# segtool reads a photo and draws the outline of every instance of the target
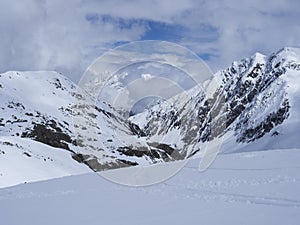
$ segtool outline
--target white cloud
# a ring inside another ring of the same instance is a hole
[[[211,67],[218,68],[226,66],[231,62],[259,51],[265,54],[269,54],[285,46],[300,46],[300,1],[283,1],[279,0],[271,1],[261,1],[257,0],[249,1],[223,1],[219,0],[217,1],[205,1],[204,4],[195,6],[187,15],[185,19],[181,19],[179,22],[190,28],[182,42],[185,45],[198,52],[206,52],[216,56],[208,60]],[[212,36],[211,41],[196,42],[198,40],[205,39],[208,34]]]
[[[141,74],[141,77],[146,81],[150,80],[155,76],[153,76],[150,74]]]
[[[147,27],[143,24],[136,23],[127,28],[121,27],[118,23],[101,21],[96,24],[92,24],[86,19],[86,15],[90,12],[94,12],[93,8],[81,1],[39,1],[31,0],[17,1],[1,0],[0,15],[0,71],[13,70],[42,70],[46,69],[57,70],[67,73],[70,76],[77,76],[75,79],[79,77],[89,63],[111,47],[115,41],[130,41],[139,39]]]
[[[257,51],[268,54],[285,46],[300,46],[300,1],[285,0],[262,1],[256,0],[250,1],[208,1],[186,0],[180,1],[166,0],[140,1],[136,0],[128,1],[109,0],[105,1],[90,0],[92,1],[70,0],[63,1],[53,0],[25,0],[21,1],[7,0],[2,0],[0,10],[0,73],[9,70],[57,70],[68,75],[77,81],[87,66],[98,56],[113,46],[115,42],[140,40],[149,28],[147,20],[155,21],[185,28],[177,34],[182,37],[178,42],[200,54],[204,53],[212,56],[208,58],[208,63],[214,69],[218,69],[227,65],[234,60],[249,56]],[[99,15],[100,19],[94,22],[86,20],[88,15]],[[118,19],[106,20],[101,20],[101,14]]]

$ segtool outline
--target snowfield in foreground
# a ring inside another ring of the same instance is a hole
[[[94,225],[104,224],[108,225],[117,224],[143,225],[152,224],[206,224],[213,225],[238,224],[249,225],[284,224],[295,225],[300,223],[300,149],[287,149],[285,150],[278,150],[219,155],[216,160],[209,169],[202,173],[198,172],[199,159],[190,160],[186,166],[176,175],[170,179],[159,184],[146,187],[129,187],[111,183],[95,173],[83,174],[40,182],[23,184],[17,186],[0,189],[0,206],[1,224],[10,225],[24,225],[41,224],[45,225],[62,224],[82,225],[83,224]]]

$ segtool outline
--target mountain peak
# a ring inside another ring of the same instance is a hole
[[[254,59],[256,61],[264,61],[266,57],[266,56],[261,53],[257,52],[253,55],[252,55],[251,59]]]

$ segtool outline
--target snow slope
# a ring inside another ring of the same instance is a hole
[[[83,164],[79,164],[74,159],[73,161],[69,152],[56,148],[28,139],[23,139],[16,137],[4,137],[0,136],[0,188],[14,185],[30,181],[31,182],[78,174],[87,173],[91,170]]]
[[[40,182],[24,184],[8,188],[0,189],[0,205],[1,223],[8,225],[23,225],[42,224],[47,225],[60,224],[65,225],[69,224],[76,225],[88,224],[93,225],[105,224],[109,225],[126,224],[136,225],[169,224],[190,224],[229,225],[235,224],[252,225],[264,225],[268,224],[277,225],[287,224],[292,225],[298,225],[300,220],[300,149],[295,149],[220,155],[210,168],[202,173],[198,172],[198,159],[191,160],[183,170],[169,180],[156,185],[136,188],[124,186],[109,182],[95,173],[73,176]]]

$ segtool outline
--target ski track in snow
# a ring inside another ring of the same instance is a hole
[[[247,153],[220,155],[209,169],[204,172],[200,173],[197,168],[199,160],[195,159],[189,161],[187,165],[175,176],[161,183],[145,187],[131,187],[115,184],[94,173],[83,174],[45,181],[25,184],[0,189],[0,211],[2,221],[6,221],[5,225],[34,224],[41,222],[45,224],[111,224],[196,224],[201,221],[205,224],[294,224],[298,224],[300,217],[300,167],[297,166],[300,159],[300,150],[279,150],[260,152],[253,152],[253,157],[247,157]],[[78,217],[73,213],[85,214],[84,218]],[[17,214],[23,219],[18,219]]]
[[[185,187],[178,188],[183,191],[191,193],[193,197],[207,199],[205,200],[212,199],[227,202],[240,202],[252,204],[258,204],[274,206],[293,207],[300,207],[300,201],[294,200],[293,199],[277,198],[262,196],[247,195],[239,194],[224,192],[208,190],[195,188]],[[179,187],[175,185],[165,184],[166,186],[175,187]]]

